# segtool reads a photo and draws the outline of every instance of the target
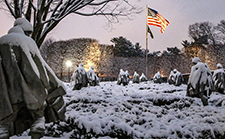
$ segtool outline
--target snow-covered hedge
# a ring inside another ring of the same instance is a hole
[[[89,86],[80,90],[72,91],[72,89],[68,88],[68,94],[64,97],[67,105],[66,120],[65,122],[47,124],[46,136],[58,136],[66,138],[99,138],[99,137],[132,139],[161,138],[211,138],[225,138],[225,114],[224,103],[219,107],[216,106],[219,99],[222,103],[224,96],[214,91],[209,101],[209,106],[204,107],[202,104],[200,99],[194,98],[186,97],[186,85],[176,86],[170,85],[166,83],[158,84],[148,81],[147,83],[143,82],[139,84],[133,84],[131,83],[126,86],[117,85],[116,82],[101,82],[100,86],[92,87]]]

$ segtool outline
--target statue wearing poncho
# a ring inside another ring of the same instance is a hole
[[[211,72],[209,68],[206,63],[202,63],[198,57],[194,57],[196,58],[193,58],[192,62],[194,65],[193,67],[192,65],[190,76],[188,81],[187,88],[186,96],[195,97],[201,98],[203,105],[208,105],[208,98],[209,98],[211,94],[213,89],[213,85]]]
[[[39,134],[39,138],[43,135],[44,129],[44,125],[45,121],[48,122],[59,120],[64,118],[65,108],[64,102],[62,97],[65,93],[64,86],[58,79],[55,75],[51,68],[46,64],[41,56],[37,46],[33,39],[25,35],[32,32],[32,26],[26,19],[22,18],[17,18],[14,24],[14,27],[9,30],[7,35],[0,38],[0,97],[0,138],[8,138],[13,135],[21,133],[25,130],[31,127],[30,131],[32,138],[36,137],[32,135]]]

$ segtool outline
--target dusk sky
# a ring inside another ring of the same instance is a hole
[[[173,47],[184,48],[181,44],[182,40],[191,40],[188,36],[188,29],[189,25],[199,22],[203,22],[208,21],[214,24],[214,25],[218,24],[221,20],[225,20],[225,0],[131,0],[133,1],[137,1],[138,6],[143,8],[143,12],[135,17],[133,20],[120,21],[120,23],[113,25],[114,29],[110,31],[105,26],[107,22],[104,17],[88,17],[75,15],[71,15],[64,19],[48,36],[53,38],[57,40],[66,40],[76,38],[93,38],[98,40],[102,44],[113,44],[110,42],[110,38],[122,36],[128,39],[134,44],[138,41],[143,48],[147,47],[146,46],[145,38],[146,22],[146,9],[145,11],[146,4],[153,9],[157,10],[157,11],[171,23],[166,29],[164,33],[162,34],[159,27],[151,26],[150,27],[154,35],[154,40],[149,37],[148,42],[148,48],[151,52],[159,50],[161,51],[166,50],[167,47]],[[1,11],[0,10],[0,15],[1,19],[0,23],[1,27],[0,32],[0,36],[5,35],[10,28],[12,27],[14,19]]]

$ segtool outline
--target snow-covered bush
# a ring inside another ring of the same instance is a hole
[[[110,139],[114,138],[123,139],[148,139],[161,138],[165,139],[192,138],[200,138],[221,139],[225,138],[225,111],[224,106],[218,107],[216,105],[218,101],[221,102],[220,98],[223,95],[216,92],[213,92],[209,101],[209,107],[202,107],[201,100],[185,96],[187,86],[183,84],[180,86],[176,86],[168,85],[167,83],[155,84],[150,81],[148,82],[141,82],[138,84],[129,84],[126,86],[119,86],[114,82],[100,82],[100,86],[90,86],[83,88],[80,90],[72,91],[72,88],[68,88],[68,93],[63,97],[66,101],[67,110],[66,113],[66,121],[53,124],[53,123],[47,125],[46,136],[56,136],[67,139],[71,138],[84,139],[90,138],[95,139],[105,138]]]

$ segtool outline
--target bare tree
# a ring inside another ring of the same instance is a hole
[[[70,50],[70,46],[69,48],[68,42],[62,41],[58,41],[60,42],[56,42],[51,45],[47,48],[48,54],[47,60],[46,60],[50,67],[54,69],[54,70],[57,75],[59,74],[61,80],[62,78],[66,60],[69,52]]]
[[[213,25],[211,23],[207,22],[203,22],[201,23],[196,23],[194,24],[189,26],[189,36],[195,41],[192,43],[199,45],[206,45],[211,44],[215,45],[216,41],[215,36],[215,29]]]
[[[48,57],[48,47],[52,45],[55,41],[53,38],[48,38],[48,40],[47,38],[41,46],[40,49],[41,54],[45,61],[47,61]]]
[[[55,42],[47,48],[48,54],[47,60],[46,61],[53,70],[60,78],[61,80],[63,77],[63,73],[65,73],[67,66],[66,68],[66,63],[69,59],[73,64],[73,67],[71,68],[72,72],[80,63],[82,63],[84,58],[83,58],[85,54],[85,50],[87,46],[92,40],[90,39],[85,39],[87,40],[81,39],[75,39],[73,40],[59,41]]]
[[[220,23],[219,22],[215,28],[215,29],[219,31],[217,35],[218,36],[219,40],[223,45],[225,43],[224,39],[225,41],[225,20],[221,20]]]
[[[110,61],[112,59],[113,55],[113,46],[111,45],[107,45],[99,44],[97,40],[96,42],[91,43],[86,47],[85,56],[84,60],[85,60],[84,64],[84,68],[88,70],[90,66],[94,66],[94,71],[98,73],[104,73],[101,71],[107,71],[107,67],[109,67]]]
[[[29,21],[33,20],[32,24],[34,29],[32,37],[36,42],[39,48],[40,47],[48,33],[58,25],[64,18],[73,13],[74,14],[85,16],[105,16],[109,23],[113,23],[118,22],[121,17],[124,17],[128,19],[131,19],[133,15],[141,12],[143,10],[134,5],[136,4],[132,4],[126,0],[5,0],[1,2],[4,2],[8,10],[14,18],[25,17]]]

